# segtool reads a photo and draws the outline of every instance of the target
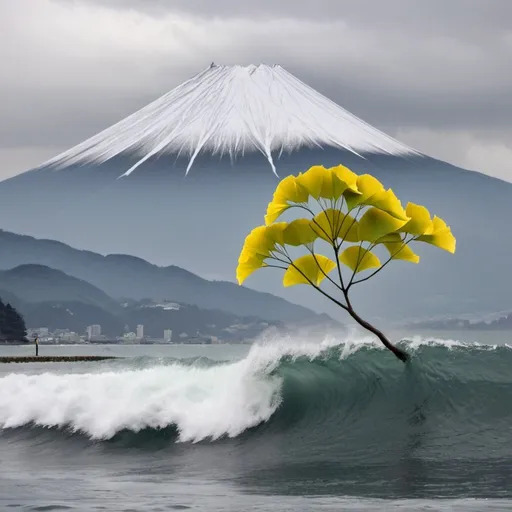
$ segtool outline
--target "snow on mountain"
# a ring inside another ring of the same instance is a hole
[[[43,165],[61,168],[72,164],[101,163],[121,154],[134,154],[140,159],[122,175],[127,176],[151,157],[163,154],[189,155],[187,175],[199,153],[206,150],[214,154],[228,154],[232,157],[259,150],[267,159],[273,171],[277,175],[272,153],[288,152],[304,147],[322,147],[329,146],[346,150],[361,156],[365,153],[379,153],[395,155],[411,155],[419,153],[369,125],[310,87],[278,65],[211,66],[143,108],[94,136],[50,160]]]

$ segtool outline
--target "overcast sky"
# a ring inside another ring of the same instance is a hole
[[[419,150],[461,166],[512,180],[512,0],[253,0],[249,2],[238,0],[0,0],[0,179],[28,169],[98,132],[164,93],[215,61],[219,64],[278,63],[356,115]]]

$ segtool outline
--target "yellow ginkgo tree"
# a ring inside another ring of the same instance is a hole
[[[453,253],[457,242],[447,224],[437,216],[432,217],[425,207],[409,202],[405,209],[392,190],[386,189],[379,180],[368,174],[357,175],[344,165],[329,168],[314,166],[297,176],[288,176],[278,184],[265,216],[265,224],[257,227],[246,237],[239,259],[236,275],[240,286],[254,271],[266,267],[284,269],[283,285],[287,287],[302,284],[310,285],[349,314],[360,325],[377,336],[383,344],[401,360],[407,362],[408,354],[391,343],[384,334],[357,314],[350,300],[350,292],[353,287],[373,277],[394,259],[418,264],[420,258],[411,247],[411,243],[424,242]],[[304,215],[289,222],[277,221],[283,214],[293,208]],[[325,246],[329,256],[317,252],[319,244]],[[333,289],[334,294],[321,286],[326,283]],[[297,256],[291,254],[300,248],[304,254]],[[378,251],[384,251],[385,259],[378,258]]]

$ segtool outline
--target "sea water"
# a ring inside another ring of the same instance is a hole
[[[406,366],[371,340],[325,338],[321,343],[298,339],[268,338],[251,345],[130,345],[40,346],[40,355],[118,355],[124,359],[87,363],[49,363],[5,364],[0,367],[0,510],[74,510],[156,511],[173,510],[265,510],[286,511],[331,510],[512,510],[512,399],[512,351],[507,333],[489,335],[483,332],[466,341],[463,334],[453,333],[443,339],[414,335],[401,343],[413,356]],[[0,347],[0,355],[31,354],[34,346],[14,347]]]

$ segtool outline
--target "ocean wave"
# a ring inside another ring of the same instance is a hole
[[[217,362],[202,358],[186,360],[133,360],[130,367],[114,365],[94,372],[61,374],[50,372],[32,375],[12,373],[0,378],[0,425],[4,431],[37,426],[64,430],[84,435],[93,440],[109,440],[123,433],[174,431],[176,442],[198,442],[245,436],[264,436],[282,432],[299,435],[302,444],[313,444],[321,439],[323,446],[333,446],[342,431],[346,450],[361,448],[364,439],[366,451],[379,444],[367,434],[375,431],[375,425],[399,436],[403,434],[403,425],[423,424],[428,421],[435,425],[439,437],[445,432],[475,434],[483,429],[498,431],[512,413],[510,394],[512,387],[512,350],[507,346],[494,346],[416,337],[401,343],[413,356],[409,364],[403,365],[371,338],[355,339],[345,340],[327,338],[320,343],[287,339],[263,339],[253,345],[245,359],[233,362]]]

